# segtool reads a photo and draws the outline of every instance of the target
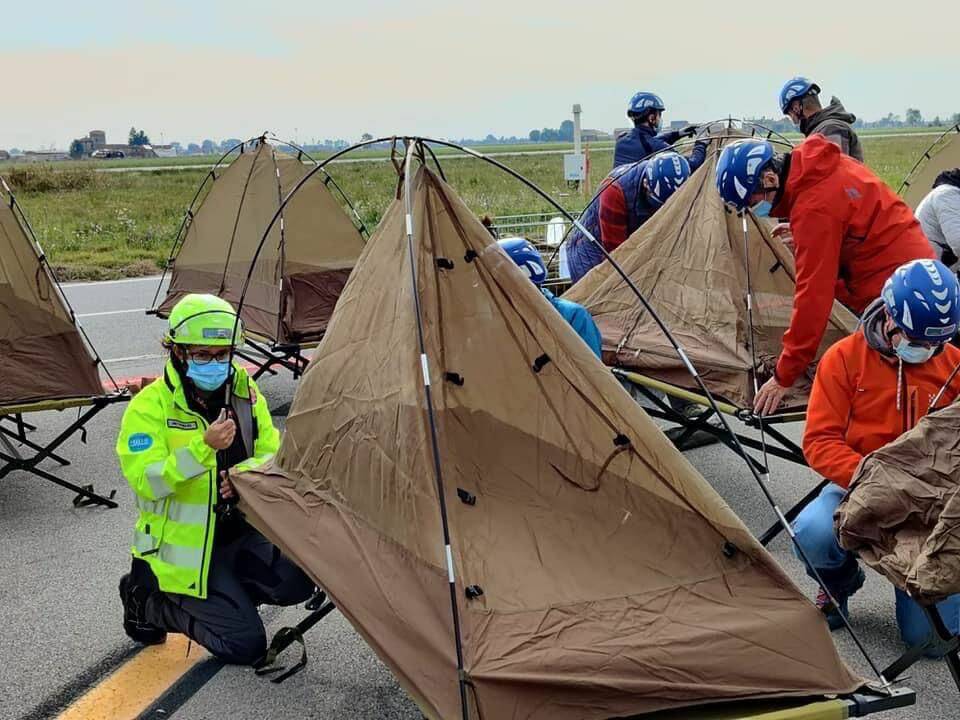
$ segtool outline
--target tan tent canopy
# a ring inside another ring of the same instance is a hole
[[[279,344],[304,344],[317,341],[323,335],[339,294],[364,244],[363,236],[328,188],[329,175],[322,171],[311,176],[275,222],[255,264],[242,313],[247,332]],[[198,209],[189,212],[174,248],[173,266],[168,294],[156,311],[164,318],[183,295],[195,292],[218,294],[236,305],[264,233],[289,191],[312,169],[299,158],[282,153],[270,141],[260,138],[243,144],[237,157],[223,171],[214,170],[203,182],[213,181]]]
[[[960,432],[960,404],[955,403],[923,418],[914,428],[891,443],[868,455],[859,466],[848,495],[840,505],[836,517],[838,535],[843,546],[858,553],[864,561],[918,601],[932,604],[960,592],[960,536],[957,531],[960,514],[960,491],[956,480],[960,475],[960,448],[957,441]]]
[[[960,167],[960,122],[944,133],[922,154],[901,185],[898,192],[906,203],[915,210],[931,189],[936,178],[941,172]]]
[[[461,716],[450,590],[430,427],[433,418],[450,536],[470,718],[567,720],[625,716],[728,699],[818,695],[851,691],[862,683],[839,659],[822,617],[710,486],[678,452],[509,258],[451,188],[424,167],[410,181],[413,270],[419,288],[424,354],[420,354],[404,202],[394,201],[358,261],[324,337],[298,387],[275,463],[235,478],[246,516],[311,575],[389,667],[429,719]],[[435,413],[427,414],[424,374],[428,374]]]
[[[742,408],[752,405],[751,358],[742,218],[726,210],[715,188],[715,167],[721,147],[743,136],[735,129],[712,138],[707,160],[669,200],[666,205],[614,252],[614,257],[677,338],[713,393]],[[600,263],[563,296],[587,307],[602,331],[605,361],[693,391],[699,388],[652,317],[644,311],[633,292],[609,263]],[[781,349],[782,337],[789,324],[795,287],[794,258],[780,240],[771,237],[767,224],[749,215],[747,244],[752,288],[754,328],[761,379],[769,377]],[[856,317],[836,302],[819,352],[856,329]],[[805,406],[810,387],[811,376],[798,382],[786,399],[785,409]]]
[[[42,401],[99,396],[104,394],[98,371],[98,359],[79,331],[74,317],[32,233],[26,219],[5,181],[0,178],[0,378],[0,407]]]

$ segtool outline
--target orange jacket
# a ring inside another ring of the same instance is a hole
[[[823,476],[844,488],[848,486],[862,457],[892,441],[911,428],[928,412],[929,405],[960,360],[960,349],[948,344],[943,351],[927,362],[919,365],[903,364],[903,379],[900,389],[900,408],[897,399],[899,362],[870,347],[861,329],[828,348],[818,366],[808,406],[803,441],[804,455],[810,467]],[[938,409],[952,402],[960,395],[960,375],[957,376],[937,404]]]
[[[783,196],[770,213],[776,217],[789,217],[796,257],[796,288],[790,325],[783,338],[783,347],[776,369],[777,381],[784,386],[791,386],[813,360],[827,324],[835,297],[859,315],[880,294],[884,283],[896,268],[910,260],[935,256],[913,213],[886,184],[862,164],[842,154],[838,146],[814,133],[791,152]]]

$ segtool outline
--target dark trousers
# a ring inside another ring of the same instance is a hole
[[[186,635],[220,659],[234,664],[253,664],[264,655],[266,648],[266,632],[257,608],[263,604],[287,606],[307,601],[313,593],[314,584],[306,574],[257,531],[248,527],[227,543],[214,546],[207,581],[207,599],[157,591],[150,596],[145,608],[146,620],[161,629]],[[132,577],[136,584],[157,588],[156,580],[148,564],[142,560],[134,559]]]

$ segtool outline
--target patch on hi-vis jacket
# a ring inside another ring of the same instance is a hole
[[[167,419],[166,423],[168,428],[183,430],[194,430],[198,429],[198,425],[197,421],[180,421],[173,419]]]
[[[131,452],[142,452],[147,450],[153,445],[153,440],[150,435],[143,433],[135,433],[130,436],[128,440],[128,447]]]

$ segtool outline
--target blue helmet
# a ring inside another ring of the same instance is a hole
[[[547,270],[540,254],[532,244],[524,238],[516,237],[498,240],[498,244],[514,262],[535,284],[540,285],[547,279]]]
[[[716,182],[718,191],[723,201],[741,212],[747,208],[750,196],[754,193],[760,181],[762,168],[774,157],[773,146],[765,140],[743,139],[732,143],[726,146],[721,153],[716,166]]]
[[[960,318],[960,286],[955,275],[940,261],[927,259],[911,261],[897,268],[885,284],[882,291],[882,297],[891,318],[909,340],[918,342],[939,344],[947,342],[956,335]]]
[[[819,93],[820,89],[818,85],[805,77],[797,76],[787,81],[780,90],[779,97],[779,102],[782,113],[786,114],[788,108],[790,104],[794,99],[801,98],[812,92]]]
[[[686,158],[675,152],[664,152],[647,161],[642,177],[647,181],[648,191],[648,197],[657,205],[663,205],[669,198],[690,176],[690,167]]]
[[[649,110],[664,111],[665,107],[662,100],[657,94],[641,91],[634,94],[628,103],[627,116],[630,117],[644,113]]]

